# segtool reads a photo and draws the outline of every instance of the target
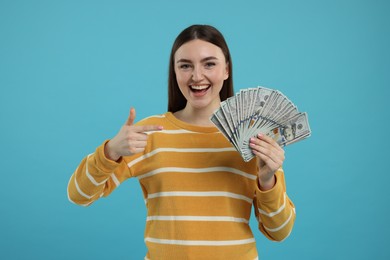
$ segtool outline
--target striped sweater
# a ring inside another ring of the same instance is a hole
[[[203,127],[187,124],[175,118],[171,112],[162,115],[150,117],[139,122],[138,125],[162,125],[164,130],[150,133],[145,152],[131,156],[123,157],[118,163],[107,159],[104,154],[104,144],[97,148],[95,153],[88,155],[81,163],[71,178],[68,185],[68,196],[70,201],[79,205],[88,206],[102,196],[107,196],[126,179],[133,177],[137,178],[142,188],[147,210],[146,228],[144,240],[149,251],[144,259],[226,259],[257,259],[256,245],[249,223],[252,205],[259,223],[259,230],[269,239],[279,241],[285,239],[291,232],[295,218],[294,206],[286,194],[283,170],[279,169],[276,173],[276,184],[271,190],[264,192],[259,189],[257,183],[257,164],[255,159],[247,163],[243,161],[239,154],[219,131],[214,127]]]

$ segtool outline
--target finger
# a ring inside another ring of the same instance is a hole
[[[275,167],[276,167],[276,163],[273,161],[267,156],[263,154],[256,150],[253,151],[253,152],[259,159],[259,165],[260,167],[264,167],[266,166],[271,169]]]
[[[130,145],[130,149],[135,148],[145,148],[147,144],[147,141],[143,141],[139,140],[140,141],[136,140],[138,141],[133,141],[128,145]]]
[[[128,154],[126,155],[131,155],[143,152],[145,149],[144,147],[140,148],[131,148],[128,150]]]
[[[272,138],[262,133],[259,133],[257,136],[259,139],[264,141],[275,147],[280,147],[276,141]]]
[[[277,148],[273,146],[266,141],[255,137],[252,137],[250,140],[250,145],[260,146],[268,149],[275,149]]]
[[[274,151],[275,153],[279,153],[284,154],[284,150],[279,146],[276,144],[277,145],[273,145],[265,141],[255,138],[253,138],[253,141],[251,138],[250,144],[256,145],[253,147],[261,147],[270,151]]]
[[[282,164],[284,160],[284,152],[283,150],[281,151],[275,149],[271,146],[267,145],[269,147],[260,146],[262,145],[257,145],[253,143],[251,143],[251,147],[253,152],[259,154],[268,158],[277,164]]]
[[[132,141],[128,143],[128,147],[125,148],[127,154],[129,155],[138,153],[144,151],[147,144],[147,142],[145,141]]]
[[[267,155],[256,150],[253,150],[253,152],[256,156],[260,158],[261,162],[260,166],[264,166],[266,165],[273,171],[274,171],[281,167],[282,163],[283,162],[273,160],[273,158]]]
[[[147,134],[140,132],[142,133],[132,133],[129,137],[130,142],[131,140],[136,141],[147,141],[148,137]]]
[[[278,150],[283,150],[283,148],[272,138],[268,136],[261,133],[260,132],[257,136],[258,139],[263,141],[274,147]]]
[[[133,130],[138,133],[143,133],[153,131],[159,131],[163,130],[163,126],[157,125],[145,125],[141,126],[134,126]]]
[[[131,145],[131,142],[138,141],[146,141],[148,137],[147,134],[140,132],[142,133],[138,133],[132,131],[127,134],[126,139],[129,145]]]
[[[126,125],[130,126],[133,125],[136,115],[135,109],[132,107],[130,110],[129,116],[125,124]]]
[[[270,162],[270,160],[275,163],[280,165],[282,164],[284,160],[284,156],[280,154],[275,153],[269,150],[265,149],[261,147],[257,149],[253,149],[253,151],[254,153],[262,156],[262,158],[267,158],[267,162]]]

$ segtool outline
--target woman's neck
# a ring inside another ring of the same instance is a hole
[[[209,109],[203,108],[205,109],[197,109],[187,105],[183,110],[178,111],[174,113],[175,117],[179,119],[180,120],[193,125],[204,126],[214,126],[212,122],[211,123],[210,118],[212,114],[217,108],[213,109],[207,108]]]

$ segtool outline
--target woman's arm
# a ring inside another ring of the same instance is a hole
[[[131,108],[129,116],[127,120],[115,137],[111,140],[106,142],[96,149],[95,153],[91,154],[84,158],[70,179],[68,186],[68,197],[70,201],[80,205],[87,206],[102,196],[106,196],[112,192],[123,181],[131,176],[130,170],[127,165],[123,157],[132,155],[143,152],[147,143],[148,136],[145,132],[162,130],[162,126],[148,125],[138,126],[133,124],[135,119],[135,109]]]
[[[112,192],[121,182],[130,177],[130,172],[124,160],[120,159],[117,161],[112,161],[105,156],[104,150],[107,142],[106,142],[97,148],[95,152],[89,155],[83,159],[73,175],[72,175],[68,184],[68,197],[70,201],[78,205],[87,206],[104,195],[106,196]]]
[[[283,170],[280,168],[275,174],[275,184],[273,188],[264,192],[258,186],[256,190],[256,197],[254,201],[254,206],[255,214],[259,222],[259,229],[268,239],[276,241],[281,241],[287,238],[291,232],[293,228],[296,216],[294,204],[292,202],[289,198],[286,192],[286,188]]]
[[[284,178],[284,173],[281,167],[285,158],[283,149],[271,138],[260,133],[256,138],[251,138],[250,143],[253,153],[257,156],[258,164],[258,179],[256,191],[256,198],[254,202],[255,212],[259,222],[259,230],[263,233],[271,240],[280,241],[288,237],[292,230],[295,219],[295,209],[293,204],[286,194],[286,186]]]

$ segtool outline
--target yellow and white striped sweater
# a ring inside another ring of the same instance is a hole
[[[264,192],[257,187],[256,160],[245,163],[235,149],[215,127],[201,127],[187,124],[175,118],[171,112],[162,115],[150,117],[139,122],[138,125],[162,125],[164,130],[150,133],[146,149],[143,153],[123,158],[118,162],[109,161],[104,155],[104,144],[97,148],[96,152],[84,158],[80,165],[70,179],[68,186],[68,197],[73,203],[86,206],[103,196],[107,196],[122,182],[131,177],[136,177],[141,185],[147,209],[145,240],[148,251],[146,259],[222,259],[226,260],[257,259],[256,243],[249,225],[252,204],[259,222],[259,230],[271,240],[280,241],[286,238],[291,232],[295,218],[294,206],[286,194],[286,189],[282,168],[276,172],[276,184],[271,190]]]

